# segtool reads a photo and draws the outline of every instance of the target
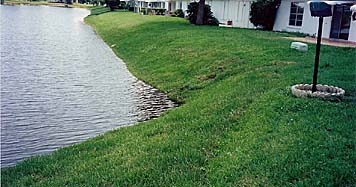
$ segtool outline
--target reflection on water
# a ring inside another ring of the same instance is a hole
[[[161,113],[175,105],[164,94],[138,80],[129,73],[124,64],[101,39],[97,37],[92,29],[83,23],[83,18],[89,14],[89,10],[81,9],[58,8],[42,6],[0,6],[1,26],[1,43],[0,47],[1,55],[1,167],[12,166],[17,162],[33,155],[49,153],[58,148],[76,143],[118,127],[131,124],[157,116]]]

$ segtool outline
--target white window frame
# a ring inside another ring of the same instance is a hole
[[[288,22],[289,21],[288,25],[290,26],[297,27],[301,27],[303,25],[303,21],[304,7],[305,3],[301,2],[291,2],[289,18]],[[293,9],[293,4],[295,8],[295,10],[293,10]],[[294,18],[294,19],[292,18],[293,16]]]

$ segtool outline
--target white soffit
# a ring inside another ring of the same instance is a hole
[[[356,4],[356,0],[354,1],[325,1],[315,0],[311,0],[313,1],[308,1],[308,4],[312,2],[325,2],[325,3],[330,5],[345,4]]]

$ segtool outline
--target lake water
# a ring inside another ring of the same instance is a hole
[[[89,14],[89,10],[69,8],[59,8],[43,6],[0,6],[1,27],[1,41],[0,45],[1,57],[1,167],[11,166],[22,160],[31,156],[49,153],[61,147],[71,145],[118,127],[128,125],[157,116],[161,113],[175,105],[164,94],[138,80],[129,73],[125,65],[95,33],[91,28],[83,23],[83,18]]]

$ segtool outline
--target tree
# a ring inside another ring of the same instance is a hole
[[[108,0],[107,3],[108,8],[109,7],[111,11],[114,11],[114,9],[118,9],[120,4],[120,0]]]
[[[214,17],[212,11],[211,13],[211,9],[209,5],[205,5],[204,8],[203,23],[199,25],[219,25],[219,21]],[[197,19],[199,3],[195,2],[193,2],[188,5],[187,14],[188,14],[187,17],[190,23],[193,24],[197,24]]]
[[[196,24],[199,25],[203,25],[204,23],[204,18],[205,4],[205,0],[200,0],[199,3],[197,15]]]
[[[259,27],[265,30],[272,30],[273,28],[277,10],[280,4],[280,0],[257,0],[251,4],[250,19],[251,22],[257,27]]]

